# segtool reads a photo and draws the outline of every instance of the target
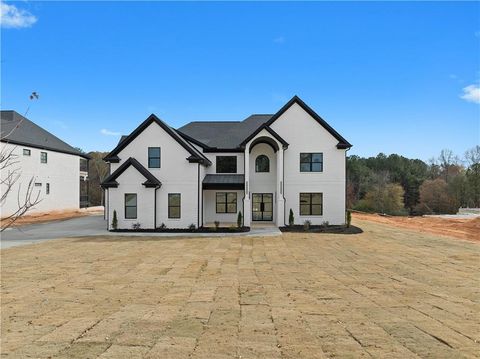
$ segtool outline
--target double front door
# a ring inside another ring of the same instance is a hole
[[[273,193],[252,193],[252,221],[273,221]]]

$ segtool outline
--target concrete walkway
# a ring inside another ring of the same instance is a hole
[[[106,230],[106,223],[102,215],[92,215],[65,220],[34,224],[8,229],[0,234],[0,248],[4,249],[11,247],[41,242],[42,241],[63,238],[90,236],[123,236],[130,237],[134,236],[147,237],[197,237],[254,236],[277,236],[282,234],[275,226],[255,227],[249,232],[239,233],[148,233],[144,232],[138,233],[122,232],[117,232],[113,233]]]

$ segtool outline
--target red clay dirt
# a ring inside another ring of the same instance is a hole
[[[103,211],[103,207],[92,207],[88,208],[75,210],[53,211],[47,212],[41,212],[23,216],[19,218],[13,223],[12,227],[16,227],[25,225],[30,224],[46,222],[54,221],[59,220],[63,220],[100,213]],[[3,218],[0,222],[3,224]]]
[[[377,214],[357,213],[352,213],[353,218],[357,219],[386,224],[397,227],[406,228],[423,232],[446,236],[473,241],[480,242],[480,216],[472,219],[454,218],[426,217],[411,217],[389,216],[382,216]]]

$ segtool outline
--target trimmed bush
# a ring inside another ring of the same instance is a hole
[[[309,231],[310,230],[311,222],[310,220],[305,220],[303,224],[304,229],[305,231]]]
[[[112,224],[111,224],[113,229],[116,230],[118,228],[118,224],[117,213],[115,209],[113,212],[113,215]]]
[[[290,209],[289,214],[289,226],[293,226],[294,224],[294,216],[293,211],[294,210]]]
[[[240,211],[238,212],[237,221],[237,227],[240,228],[241,228],[243,223],[243,219],[242,212]]]
[[[349,210],[347,210],[346,217],[346,224],[347,228],[350,227],[351,223],[351,211]]]

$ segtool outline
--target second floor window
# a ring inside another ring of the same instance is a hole
[[[260,155],[256,158],[255,163],[255,171],[258,172],[269,172],[269,158],[265,155]]]
[[[323,172],[323,153],[300,153],[300,172]]]
[[[235,156],[217,156],[216,159],[216,173],[237,173],[237,157]]]
[[[30,156],[31,154],[31,150],[29,149],[23,149],[23,155],[26,156]]]
[[[161,158],[160,160],[161,155],[161,151],[160,147],[149,147],[148,150],[148,167],[151,168],[160,168],[161,162]]]
[[[45,152],[40,152],[40,162],[43,163],[47,163],[48,161],[48,154]]]

